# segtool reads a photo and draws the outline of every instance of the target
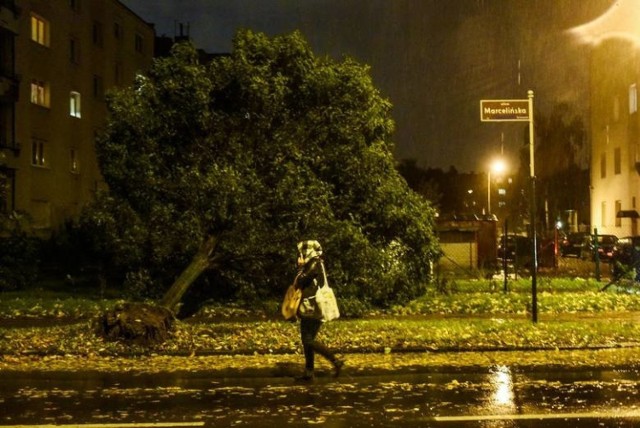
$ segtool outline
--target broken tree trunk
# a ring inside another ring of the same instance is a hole
[[[167,339],[175,317],[175,311],[183,296],[200,274],[210,267],[210,257],[218,241],[212,235],[204,241],[189,265],[175,281],[157,306],[138,303],[127,303],[117,307],[113,310],[105,313],[97,321],[97,333],[110,340],[121,340],[125,342],[147,346],[161,343]]]

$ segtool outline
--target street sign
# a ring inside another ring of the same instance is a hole
[[[497,122],[504,121],[529,121],[529,100],[481,100],[480,105],[481,121],[493,121]]]

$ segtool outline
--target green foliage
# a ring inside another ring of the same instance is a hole
[[[209,281],[212,287],[230,287],[244,299],[282,294],[294,274],[296,241],[313,238],[322,241],[332,284],[345,296],[384,306],[421,295],[430,277],[429,263],[436,255],[437,244],[433,232],[434,209],[411,191],[395,169],[390,138],[393,127],[389,103],[374,86],[367,67],[347,58],[339,62],[315,56],[299,33],[272,38],[245,30],[237,34],[231,56],[214,59],[207,67],[198,63],[195,49],[189,44],[176,44],[170,57],[156,60],[148,76],[138,78],[136,85],[109,96],[110,121],[97,146],[98,160],[111,193],[101,195],[80,221],[83,228],[96,238],[93,245],[126,272],[147,272],[146,282],[164,291],[181,272],[208,237],[216,237],[216,245],[210,257],[212,274],[206,274],[198,281]]]
[[[18,213],[12,213],[11,215],[0,218],[0,291],[14,290],[22,288],[34,281],[38,275],[39,255],[40,242],[27,232],[29,223],[27,218]]]

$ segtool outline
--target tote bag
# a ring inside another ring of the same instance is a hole
[[[316,304],[321,312],[321,321],[330,321],[338,318],[340,314],[336,298],[333,289],[329,286],[325,271],[324,264],[321,264],[324,278],[324,285],[318,288],[315,296]]]

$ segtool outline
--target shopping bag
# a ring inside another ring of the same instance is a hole
[[[324,279],[324,285],[318,289],[315,295],[315,303],[319,309],[321,315],[320,318],[323,321],[330,321],[338,318],[340,314],[336,298],[333,289],[329,286],[325,270],[323,263],[322,267]]]
[[[289,286],[285,294],[282,304],[281,308],[281,312],[284,318],[288,320],[295,317],[301,300],[302,292],[301,290],[296,288],[294,283]]]

